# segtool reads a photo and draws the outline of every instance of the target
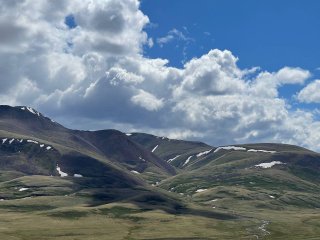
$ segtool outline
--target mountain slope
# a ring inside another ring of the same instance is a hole
[[[192,196],[194,200],[206,204],[227,209],[234,209],[234,204],[240,200],[245,207],[279,209],[293,207],[316,208],[320,208],[320,198],[319,194],[320,190],[320,154],[311,151],[300,147],[281,144],[252,144],[248,145],[243,145],[219,147],[202,158],[189,164],[184,170],[184,172],[178,175],[161,182],[160,187],[185,195]]]
[[[203,143],[170,139],[142,133],[125,134],[117,130],[81,131],[68,129],[46,117],[34,109],[22,106],[16,107],[0,106],[0,219],[3,229],[0,234],[5,239],[57,239],[63,237],[67,239],[215,239],[317,239],[320,233],[319,223],[320,194],[320,154],[297,146],[266,143],[213,147]]]
[[[174,203],[172,207],[178,204],[164,193],[159,193],[157,189],[151,189],[145,180],[151,183],[159,181],[175,174],[175,169],[170,165],[153,154],[132,141],[124,134],[115,130],[93,131],[80,131],[68,129],[46,117],[34,109],[22,106],[16,107],[0,106],[0,178],[3,182],[3,192],[0,186],[0,199],[19,199],[23,196],[28,197],[40,194],[33,191],[24,191],[18,194],[8,190],[8,186],[12,186],[12,180],[18,187],[22,185],[18,179],[24,176],[31,176],[35,184],[39,184],[36,175],[41,175],[43,179],[47,176],[52,176],[68,178],[71,184],[68,188],[68,193],[79,194],[86,197],[93,204],[101,204],[107,202],[128,200],[138,203],[148,194],[168,204]],[[49,195],[54,194],[46,189],[40,195]],[[32,189],[28,184],[26,188],[23,183],[21,189]],[[67,192],[53,191],[59,195]],[[66,187],[61,186],[57,189]]]
[[[131,168],[133,170],[141,173],[149,169],[147,167],[154,168],[159,168],[165,170],[168,174],[175,175],[175,169],[170,165],[163,161],[155,155],[148,151],[129,139],[126,135],[119,131],[113,130],[102,130],[100,131],[89,132],[87,131],[82,131],[76,132],[77,135],[87,140],[91,143],[104,155],[109,159],[116,163],[121,164],[129,169]]]
[[[20,106],[18,107],[0,106],[0,137],[3,139],[22,139],[25,141],[32,141],[40,146],[42,144],[49,145],[63,156],[76,153],[94,158],[107,164],[120,168],[124,168],[137,174],[149,171],[163,177],[175,174],[175,171],[173,167],[160,159],[156,156],[130,140],[125,134],[115,130],[93,131],[79,131],[67,129],[44,116],[32,108]]]
[[[142,133],[131,133],[127,134],[130,138],[132,140],[137,143],[141,145],[165,161],[169,163],[173,166],[180,168],[184,168],[186,164],[185,163],[190,161],[190,159],[198,154],[212,150],[214,148],[204,143],[200,142],[196,142],[180,140],[171,139],[164,137],[160,137],[148,134]]]

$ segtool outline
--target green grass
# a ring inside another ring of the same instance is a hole
[[[211,187],[206,192],[196,193],[192,192],[188,195],[181,196],[175,193],[166,194],[164,190],[154,187],[148,190],[141,188],[132,189],[109,188],[101,188],[93,189],[84,182],[85,186],[71,178],[65,178],[38,176],[25,176],[0,183],[0,190],[9,193],[17,187],[25,186],[30,188],[30,191],[22,192],[20,196],[16,195],[17,199],[7,200],[0,202],[0,239],[17,239],[21,240],[42,239],[46,240],[59,239],[75,240],[90,239],[130,239],[135,240],[148,239],[256,239],[256,235],[261,239],[316,239],[320,234],[320,214],[317,206],[307,206],[310,202],[317,203],[318,197],[309,192],[283,191],[279,193],[275,190],[262,187],[258,188],[259,184],[251,188],[246,185],[232,186],[228,185]],[[107,196],[127,196],[119,200],[111,198],[111,201],[102,201],[97,204],[92,205],[96,193],[103,193]],[[265,221],[269,222],[265,229],[271,234],[266,235],[260,228]],[[62,195],[54,189],[63,188],[67,190],[67,194]],[[47,194],[43,196],[37,196],[33,194],[40,191]],[[276,198],[272,200],[268,195],[272,195]],[[33,197],[25,199],[24,197],[29,195]],[[214,198],[219,200],[213,202]]]
[[[110,208],[102,213],[101,209],[80,207],[76,207],[66,210],[45,213],[27,212],[7,212],[0,208],[0,220],[1,228],[0,237],[3,239],[41,239],[45,240],[50,239],[125,239],[223,239],[256,239],[255,235],[262,239],[291,239],[295,240],[310,239],[317,239],[320,233],[319,224],[320,214],[316,212],[308,212],[302,213],[290,211],[279,212],[275,211],[252,213],[250,217],[244,217],[238,220],[218,220],[210,218],[187,215],[175,215],[156,210],[150,211],[137,210],[135,206],[129,205],[124,203],[105,207]],[[259,229],[265,220],[269,222],[265,229],[271,233],[267,235]]]
[[[53,146],[54,150],[48,152],[32,144],[21,144],[17,143],[0,145],[0,200],[0,239],[17,240],[39,239],[43,240],[64,239],[68,240],[117,239],[131,240],[140,239],[177,240],[186,239],[290,239],[294,240],[307,239],[320,239],[320,201],[319,154],[296,146],[273,144],[255,144],[245,145],[246,148],[273,150],[278,152],[273,154],[226,151],[213,152],[198,158],[196,154],[213,148],[203,143],[167,139],[146,134],[134,134],[128,138],[123,133],[113,130],[91,132],[70,130],[54,124],[49,120],[32,116],[14,117],[0,118],[0,137],[31,139]],[[267,169],[256,169],[255,164],[280,160],[286,164]],[[64,178],[57,177],[56,163],[71,176]],[[181,154],[173,163],[177,171],[165,161]],[[190,155],[194,156],[187,166],[182,165]],[[73,178],[74,173],[83,174],[83,178]],[[142,173],[138,175],[130,173],[133,168]],[[154,153],[157,157],[150,152],[156,145],[160,145]],[[156,182],[161,182],[158,186],[147,185]],[[12,109],[16,114],[20,114],[19,109]],[[21,187],[29,189],[25,191],[19,191]],[[200,189],[208,189],[203,192],[195,192]],[[142,161],[141,156],[147,161]]]
[[[62,218],[72,220],[77,220],[77,219],[85,217],[89,215],[89,213],[88,212],[73,210],[64,210],[66,211],[61,211],[47,214],[47,216],[53,217],[56,218]]]

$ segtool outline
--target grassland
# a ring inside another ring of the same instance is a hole
[[[170,193],[173,200],[179,198],[184,205],[181,209],[177,208],[173,211],[169,202],[164,202],[163,207],[157,202],[153,204],[144,192],[136,192],[137,196],[128,194],[126,198],[119,201],[110,201],[106,203],[93,204],[93,189],[74,188],[74,179],[66,178],[35,176],[26,176],[1,183],[0,190],[2,194],[11,192],[11,199],[0,201],[0,239],[28,240],[35,239],[43,240],[56,239],[68,239],[72,240],[91,239],[209,239],[319,239],[320,233],[320,212],[318,208],[303,208],[293,206],[280,211],[256,206],[252,201],[226,197],[214,202],[208,201],[208,195],[217,193],[212,191],[194,194],[193,196],[183,196],[174,193]],[[238,189],[238,194],[246,195],[247,193]],[[29,189],[19,193],[21,187]],[[99,189],[99,190],[107,193],[108,189]],[[121,189],[114,189],[110,191],[121,191]],[[154,197],[153,201],[158,201]]]
[[[222,220],[192,215],[176,215],[157,210],[148,211],[137,209],[135,205],[126,203],[108,204],[97,207],[87,207],[82,205],[58,207],[56,205],[64,205],[66,200],[61,197],[49,197],[40,199],[31,199],[19,200],[19,208],[0,208],[0,235],[1,239],[84,239],[294,239],[319,239],[320,233],[320,212],[307,210],[302,213],[291,211],[248,212],[238,220]],[[80,200],[68,198],[68,202]],[[48,205],[53,202],[55,206]],[[44,206],[41,210],[38,206]],[[20,206],[30,206],[25,208]]]

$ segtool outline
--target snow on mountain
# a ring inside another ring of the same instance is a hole
[[[270,168],[274,166],[275,165],[282,164],[286,164],[279,161],[271,161],[273,162],[266,163],[262,163],[255,165],[255,167],[259,167],[263,168],[267,169],[265,168]]]
[[[157,149],[159,145],[158,145],[154,147],[151,152],[153,152]]]
[[[190,156],[189,156],[183,165],[184,166],[188,164],[190,160],[193,156],[194,155]]]
[[[201,152],[196,155],[198,158],[204,155],[206,155],[210,153],[213,149],[207,151]]]
[[[242,151],[246,151],[246,148],[242,147],[232,146],[225,146],[223,147],[218,147],[218,148],[214,150],[214,153],[218,152],[220,150],[229,150]]]

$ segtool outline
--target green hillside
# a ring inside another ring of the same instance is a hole
[[[22,106],[16,107],[0,106],[0,239],[191,239],[320,239],[320,154],[297,146],[266,143],[214,147],[204,143],[170,139],[142,133],[126,134],[116,130],[82,131],[68,129],[30,108]]]

